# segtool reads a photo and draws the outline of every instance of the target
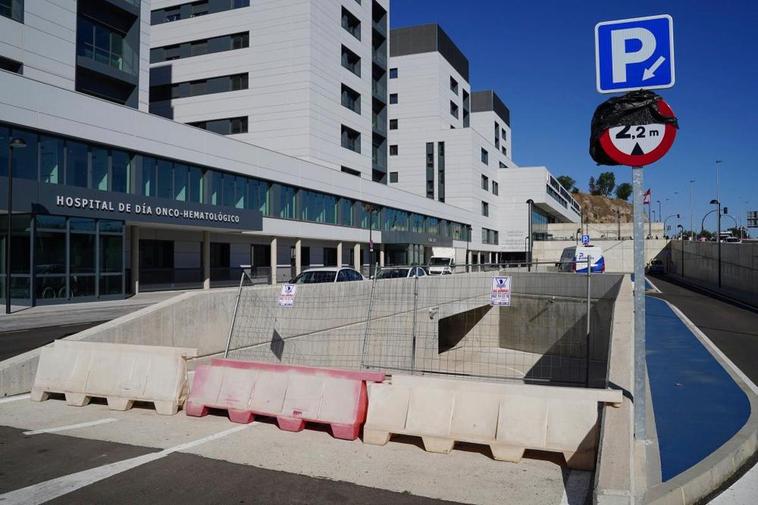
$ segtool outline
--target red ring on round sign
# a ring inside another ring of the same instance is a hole
[[[605,130],[601,135],[599,139],[600,144],[606,154],[613,160],[620,164],[635,167],[647,166],[662,158],[670,149],[676,137],[677,132],[677,128],[668,122],[665,126],[663,138],[658,146],[650,152],[643,155],[629,155],[618,150],[613,144],[609,135],[609,129]],[[663,99],[658,102],[658,111],[665,117],[674,117],[673,111],[670,107]]]

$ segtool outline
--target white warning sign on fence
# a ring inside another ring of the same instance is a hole
[[[279,297],[278,304],[282,307],[290,307],[294,306],[295,297],[296,293],[296,285],[292,284],[283,284]]]
[[[511,306],[511,276],[495,276],[492,281],[492,285],[490,299],[492,306]]]

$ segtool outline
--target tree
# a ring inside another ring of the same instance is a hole
[[[612,172],[604,172],[599,175],[596,184],[596,188],[599,194],[606,197],[610,196],[615,186],[615,174]]]
[[[621,183],[616,187],[615,194],[617,198],[626,201],[628,201],[629,196],[631,196],[633,189],[631,184],[627,183]]]
[[[573,193],[576,188],[575,185],[576,181],[569,176],[565,175],[560,175],[562,176],[557,177],[558,182],[567,190]]]
[[[598,190],[594,176],[591,176],[589,180],[588,187],[589,193],[593,195],[597,195],[599,194]]]

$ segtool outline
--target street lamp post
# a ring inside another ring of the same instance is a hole
[[[662,216],[661,201],[659,200],[657,200],[658,208],[658,221],[659,221],[664,217]],[[665,229],[664,230],[665,232]]]
[[[621,226],[620,215],[620,211],[617,207],[616,211],[617,223],[617,238],[620,242],[621,238]]]
[[[533,243],[533,233],[532,229],[533,225],[532,222],[533,206],[534,202],[532,199],[528,199],[526,202],[528,206],[528,222],[527,253],[527,259],[528,263],[527,266],[529,273],[531,270],[532,257]]]
[[[681,271],[680,275],[684,278],[684,248],[685,246],[683,238],[683,227],[680,223],[677,227],[680,231],[681,235],[680,236],[681,258]]]
[[[374,248],[372,236],[373,224],[373,217],[375,212],[379,210],[379,207],[373,204],[369,203],[363,203],[364,210],[369,213],[369,277],[372,278],[373,276],[374,262]]]
[[[718,218],[717,223],[717,246],[718,278],[718,287],[721,288],[722,282],[721,257],[721,240],[720,236],[721,232],[721,204],[718,199],[710,200],[710,204],[717,205]]]
[[[694,239],[693,238],[694,228],[694,218],[693,195],[693,184],[695,181],[695,179],[690,179],[690,218],[691,216],[690,223],[690,240]]]
[[[666,224],[669,219],[673,217],[675,217],[678,219],[680,218],[680,214],[676,213],[678,214],[673,214],[665,218],[664,223],[664,227],[663,231],[664,237],[666,236],[667,226]]]
[[[13,169],[12,161],[14,149],[27,147],[25,141],[20,138],[11,138],[8,144],[8,161],[7,176],[8,180],[7,201],[7,227],[6,250],[6,279],[5,286],[6,314],[11,314],[11,251],[12,229],[12,212],[13,208],[12,197],[12,186],[13,180],[12,167]]]
[[[720,202],[719,185],[719,166],[722,162],[722,160],[715,160],[716,176],[716,200]]]

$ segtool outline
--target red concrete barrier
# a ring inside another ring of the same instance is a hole
[[[380,372],[369,372],[222,359],[213,359],[210,365],[201,365],[196,369],[189,397],[185,405],[185,412],[191,416],[205,416],[209,408],[226,409],[232,422],[249,423],[258,415],[275,417],[280,429],[288,431],[301,431],[307,422],[329,424],[334,437],[349,440],[356,439],[365,420],[367,408],[366,382],[382,382],[386,376]]]

